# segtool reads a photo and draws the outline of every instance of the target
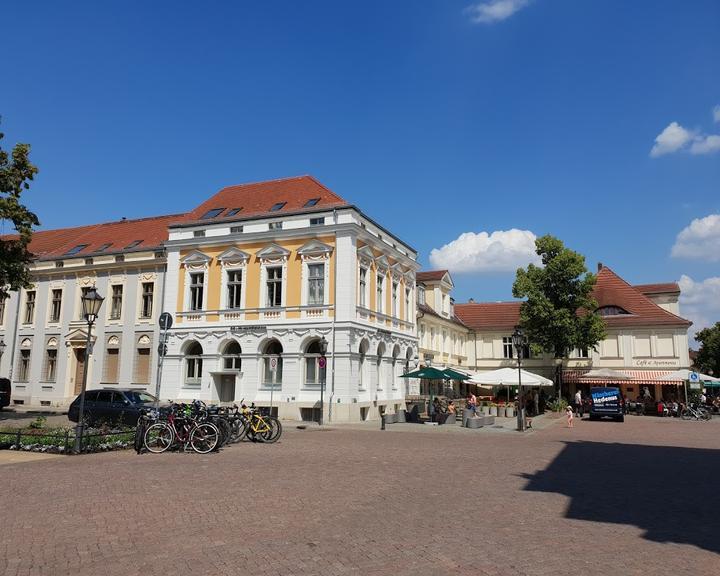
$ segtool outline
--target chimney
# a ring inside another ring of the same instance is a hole
[[[468,301],[468,303],[475,303],[474,299],[472,298],[471,297]]]
[[[598,262],[597,267],[597,271],[600,272],[602,270],[603,266],[602,262]]]

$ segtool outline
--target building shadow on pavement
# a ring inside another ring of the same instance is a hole
[[[690,544],[720,554],[720,509],[717,498],[720,491],[720,450],[589,442],[569,442],[545,470],[523,476],[529,481],[524,490],[564,494],[571,499],[566,514],[567,518],[597,522],[633,525],[646,531],[645,538],[652,541]]]

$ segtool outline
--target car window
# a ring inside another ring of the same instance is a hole
[[[97,396],[97,391],[86,391],[85,396],[85,400],[86,402],[91,401],[95,401]],[[80,397],[81,396],[78,396],[78,402]]]
[[[142,403],[152,403],[156,400],[154,396],[144,392],[140,391],[130,391],[125,393],[127,397],[131,402],[135,404]]]
[[[114,392],[113,393],[113,397],[112,402],[118,404],[124,404],[126,399],[122,392],[118,392],[116,391]]]
[[[111,403],[112,401],[112,391],[106,391],[102,390],[104,391],[98,391],[97,396],[96,402],[105,403]]]

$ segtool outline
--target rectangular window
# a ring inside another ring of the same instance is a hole
[[[279,202],[275,204],[270,208],[270,211],[278,211],[282,209],[286,204],[286,202]]]
[[[283,224],[281,220],[277,222],[270,222],[268,226],[269,230],[280,230],[283,228]]]
[[[359,305],[366,308],[366,285],[367,269],[363,268],[360,268],[359,275]]]
[[[197,230],[193,232],[193,236],[196,237],[205,237],[205,230]]]
[[[397,319],[398,316],[398,283],[394,282],[392,284],[392,316]]]
[[[112,288],[111,306],[110,315],[110,319],[115,320],[119,320],[121,317],[122,311],[123,289],[123,285],[113,285]]]
[[[35,302],[36,291],[27,291],[26,294],[26,302],[24,322],[26,324],[31,324],[34,322]]]
[[[317,204],[320,200],[320,198],[312,198],[314,199],[309,199],[304,205],[304,207],[311,207],[317,205]]]
[[[107,348],[104,367],[103,382],[114,384],[118,383],[119,352],[119,348]]]
[[[50,320],[52,322],[60,322],[62,299],[62,289],[52,289],[51,313]]]
[[[589,353],[588,349],[575,349],[574,352],[574,356],[577,358],[587,358],[589,357]]]
[[[503,337],[503,357],[508,359],[514,357],[513,348],[512,337]]]
[[[240,208],[234,208],[228,211],[225,216],[228,217],[234,216],[235,215],[239,213],[242,209],[242,207]]]
[[[190,310],[192,311],[203,310],[204,283],[204,273],[192,273],[190,276]]]
[[[24,349],[20,350],[18,370],[18,381],[23,382],[27,382],[29,378],[30,362],[30,358],[31,350]]]
[[[405,290],[405,310],[406,322],[412,322],[411,317],[411,290],[407,287]]]
[[[66,252],[65,255],[73,255],[78,253],[88,246],[88,244],[80,244],[75,246]]]
[[[45,377],[45,381],[50,382],[54,382],[56,379],[57,355],[57,349],[48,349],[46,352],[46,356]]]
[[[425,289],[422,287],[418,286],[417,291],[417,300],[418,304],[423,305],[425,304]]]
[[[376,308],[377,312],[382,313],[383,311],[383,291],[384,275],[377,275],[376,298]]]
[[[234,226],[230,228],[230,233],[242,233],[243,231],[243,226]]]
[[[5,300],[7,299],[4,297],[0,296],[0,326],[4,324]]]
[[[215,209],[211,209],[199,218],[202,219],[211,219],[216,217],[220,215],[225,209],[226,208],[213,208]]]
[[[316,218],[311,218],[310,221],[310,226],[321,226],[325,224],[325,218],[323,217],[320,217]]]
[[[324,264],[310,264],[308,267],[308,305],[324,305]]]
[[[271,268],[267,268],[267,307],[282,307],[282,267],[273,267]]]
[[[147,282],[142,284],[142,293],[141,314],[141,318],[151,318],[153,313],[154,282]]]
[[[109,248],[112,244],[111,241],[110,243],[105,243],[98,247],[95,251],[96,252],[103,252]]]
[[[136,247],[142,243],[144,241],[142,240],[135,240],[126,246],[125,245],[125,249],[130,249]]]
[[[151,355],[150,352],[150,348],[138,348],[136,355],[134,381],[135,384],[149,384],[150,362]]]
[[[227,276],[227,309],[237,309],[241,308],[242,284],[242,270],[236,270],[234,271],[228,271]]]

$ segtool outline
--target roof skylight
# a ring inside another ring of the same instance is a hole
[[[110,242],[103,244],[96,249],[95,252],[103,252],[109,248],[113,244]]]
[[[311,207],[317,205],[320,200],[320,198],[311,198],[313,199],[309,199],[304,205],[304,207]]]
[[[200,219],[211,219],[216,217],[222,213],[225,209],[226,208],[213,208],[205,213]]]
[[[128,249],[133,248],[137,246],[143,242],[143,240],[135,240],[126,246],[125,245],[125,249]]]
[[[288,202],[279,202],[275,204],[270,208],[270,211],[278,211],[283,208],[286,204]]]
[[[75,246],[69,250],[64,254],[68,255],[72,255],[76,254],[80,252],[84,249],[88,247],[88,244],[80,244]]]
[[[239,213],[243,208],[241,207],[239,208],[234,208],[228,211],[226,215],[228,217],[233,216]]]

